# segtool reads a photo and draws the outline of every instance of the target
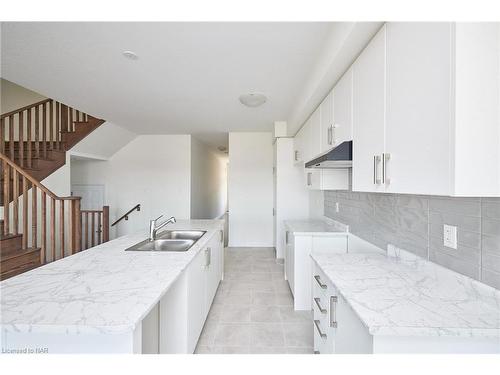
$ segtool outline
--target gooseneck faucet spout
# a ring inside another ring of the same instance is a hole
[[[156,238],[157,232],[165,226],[170,223],[176,223],[176,220],[174,216],[173,216],[157,225],[157,221],[164,216],[160,215],[159,217],[153,220],[150,220],[149,240],[153,242]]]

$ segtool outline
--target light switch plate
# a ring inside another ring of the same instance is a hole
[[[444,225],[443,234],[444,242],[444,246],[450,248],[457,249],[457,228],[458,227],[445,224]]]
[[[338,213],[339,213],[339,204],[337,201],[335,204],[335,212]]]

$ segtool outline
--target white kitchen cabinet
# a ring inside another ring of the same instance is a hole
[[[386,155],[390,153],[390,159],[384,161],[385,169],[383,177],[388,191],[400,193],[408,193],[446,195],[450,193],[450,127],[452,119],[451,89],[452,65],[452,24],[439,22],[419,23],[387,23],[387,111],[385,139]]]
[[[376,35],[360,55],[353,65],[353,157],[352,180],[353,190],[370,192],[385,191],[385,186],[382,182],[382,156],[385,150],[385,86],[386,82],[385,71],[386,39],[386,27],[384,26]]]
[[[222,276],[223,268],[223,230],[215,232],[204,247],[195,257],[178,279],[162,298],[160,302],[159,315],[159,324],[160,330],[159,345],[160,353],[193,353],[195,349]]]
[[[309,124],[310,120],[308,119],[306,122],[298,132],[294,138],[294,162],[297,164],[302,164],[307,161],[307,157],[309,153],[309,143],[310,139],[309,132],[310,128]]]
[[[367,354],[373,352],[373,337],[354,311],[352,310],[347,302],[318,266],[314,263],[312,280],[313,286],[313,297],[312,302],[313,306],[314,326],[314,351],[318,354]]]
[[[223,232],[221,229],[211,240],[204,251],[205,255],[205,259],[206,269],[204,270],[206,275],[206,308],[208,312],[217,291],[222,275],[222,265],[221,263],[223,255]]]
[[[349,69],[336,84],[333,90],[333,116],[334,122],[332,134],[333,140],[333,146],[337,146],[341,143],[352,139],[352,110],[353,74],[352,69]]]
[[[321,251],[328,251],[332,253],[347,253],[347,233],[339,233],[328,235],[323,234],[318,236],[310,235],[298,235],[286,228],[286,232],[285,236],[286,242],[285,271],[285,277],[289,284],[294,300],[294,310],[311,310],[311,296],[312,288],[311,281],[312,265],[310,256],[312,252]]]
[[[309,136],[308,140],[309,142],[308,153],[306,156],[306,161],[309,161],[321,154],[322,147],[321,132],[321,107],[318,107],[313,113],[310,118],[308,126],[309,126],[308,132]]]
[[[334,112],[333,113],[334,107],[333,99],[334,95],[332,90],[326,97],[321,104],[320,107],[320,154],[328,151],[334,147],[333,138]]]
[[[500,137],[499,114],[499,25],[494,23],[387,23],[357,59],[353,67],[353,191],[360,191],[459,196],[500,196],[500,149],[497,144]]]
[[[305,170],[305,181],[306,187],[310,190],[345,190],[349,189],[349,171],[346,169],[325,169],[309,168]]]
[[[205,250],[201,250],[189,265],[187,277],[188,277],[187,284],[187,311],[188,315],[187,322],[187,336],[188,352],[190,353],[194,352],[198,339],[203,327],[208,312],[206,300],[207,296],[206,279],[206,274],[207,256]]]

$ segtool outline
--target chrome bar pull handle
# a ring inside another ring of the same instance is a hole
[[[327,312],[327,310],[321,307],[320,302],[320,298],[314,298],[314,300],[319,310],[322,314],[326,314]]]
[[[338,297],[336,296],[331,296],[330,299],[330,326],[334,328],[337,328],[337,323],[336,310],[338,299]]]
[[[207,269],[210,265],[211,261],[211,248],[207,247],[209,248],[205,249],[205,266]]]
[[[327,289],[327,285],[322,283],[319,275],[315,275],[314,278],[318,284],[322,289]]]
[[[376,173],[377,175],[376,170],[377,166],[376,165],[376,155],[374,155],[373,158],[373,183],[375,186],[376,182],[376,176],[377,178]]]
[[[389,153],[383,153],[382,160],[382,168],[383,172],[382,175],[382,183],[386,184],[387,185],[391,183],[390,178],[387,177],[387,164],[388,162],[391,158],[391,154]]]
[[[286,231],[285,238],[285,244],[287,244],[288,246],[289,240],[289,231]]]
[[[298,150],[295,150],[294,153],[294,160],[297,161],[298,161]]]
[[[319,327],[320,321],[318,320],[314,320],[314,323],[319,335],[320,335],[321,338],[326,339],[327,337],[327,335],[321,331],[320,325]]]
[[[313,173],[309,172],[307,174],[307,186],[311,186],[312,184],[311,180],[312,176],[312,174]]]
[[[328,144],[331,145],[332,145],[333,141],[333,125],[329,125],[331,126],[328,129]]]
[[[374,181],[376,185],[380,185],[381,184],[381,180],[378,175],[378,170],[379,170],[378,166],[381,160],[381,156],[380,155],[376,155],[375,157],[374,155],[374,173],[375,179]]]

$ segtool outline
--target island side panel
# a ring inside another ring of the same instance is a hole
[[[15,353],[25,353],[40,354],[44,353],[51,354],[63,354],[132,353],[142,353],[141,333],[142,331],[140,324],[134,332],[122,333],[59,333],[33,332],[15,332],[11,329],[2,328],[2,335],[1,346],[2,354]]]

